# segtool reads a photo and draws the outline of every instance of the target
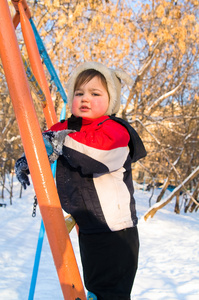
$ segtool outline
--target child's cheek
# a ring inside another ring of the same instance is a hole
[[[108,108],[108,102],[106,101],[95,101],[93,105],[95,106],[95,110],[97,110],[100,114],[104,114],[107,110]]]
[[[72,112],[73,114],[77,113],[78,105],[78,103],[74,97],[72,104]]]

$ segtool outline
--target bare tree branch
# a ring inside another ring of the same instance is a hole
[[[178,86],[177,86],[172,90],[166,93],[154,101],[151,106],[147,108],[146,114],[149,115],[150,115],[152,110],[159,105],[162,101],[171,96],[175,94],[179,89],[184,82],[186,78],[186,75],[184,78]]]
[[[144,218],[145,222],[150,216],[152,218],[158,210],[162,208],[168,204],[176,194],[180,192],[180,190],[184,189],[185,185],[187,184],[194,178],[199,174],[199,165],[181,184],[176,187],[170,195],[164,200],[155,204],[145,213]],[[196,200],[192,198],[192,201],[198,205],[199,205],[199,204]]]

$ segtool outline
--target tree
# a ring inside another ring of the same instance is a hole
[[[178,186],[198,165],[199,158],[198,151],[198,76],[199,72],[198,57],[198,46],[199,34],[198,11],[199,5],[197,0],[166,1],[162,0],[144,1],[95,1],[91,0],[81,1],[76,0],[72,1],[64,0],[49,1],[37,0],[29,3],[33,18],[64,87],[68,78],[75,67],[84,61],[93,60],[101,62],[111,67],[122,68],[130,74],[134,81],[133,86],[128,89],[124,87],[120,115],[130,123],[142,137],[148,153],[147,157],[133,166],[134,180],[158,181]],[[54,87],[52,87],[52,94],[58,113],[61,108],[61,102]],[[20,47],[23,54],[27,58],[26,49],[19,29],[17,33]],[[46,127],[41,113],[40,105],[35,102],[42,128]],[[196,177],[189,185],[193,190],[196,186]],[[5,90],[2,86],[1,91]]]

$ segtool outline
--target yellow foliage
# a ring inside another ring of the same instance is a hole
[[[146,10],[149,10],[150,8],[149,4],[146,4],[145,7]]]
[[[84,2],[82,1],[81,3],[77,4],[77,5],[73,14],[74,18],[77,17],[81,16],[84,6]]]
[[[90,59],[90,52],[86,50],[84,52],[84,59],[87,61],[91,60]]]
[[[192,13],[191,15],[188,15],[188,18],[190,22],[195,22],[195,17]]]
[[[47,48],[48,53],[59,74],[60,79],[64,86],[72,69],[85,60],[94,60],[102,62],[111,67],[117,67],[126,70],[132,77],[136,84],[127,101],[128,112],[133,101],[137,109],[128,114],[129,119],[139,118],[144,125],[148,124],[148,117],[160,117],[160,102],[157,106],[157,99],[161,100],[161,96],[171,91],[181,80],[186,89],[185,101],[189,100],[197,102],[199,98],[196,86],[192,79],[198,70],[198,52],[199,26],[197,17],[198,1],[192,0],[178,1],[177,6],[170,0],[144,1],[98,1],[88,0],[84,1],[56,0],[42,0],[40,1],[27,1],[31,11],[34,22]],[[169,103],[173,98],[176,103],[183,95],[178,88],[178,92],[170,96]],[[26,51],[20,32],[19,40],[22,53]],[[7,87],[1,82],[2,95]],[[174,139],[174,143],[177,144],[173,133],[167,135]],[[183,82],[183,76],[187,74],[187,82]],[[195,107],[190,109],[191,113],[195,114]],[[153,126],[159,132],[158,123]],[[8,4],[12,6],[11,0],[8,0]],[[126,99],[129,96],[125,94]],[[145,139],[147,144],[147,135]]]
[[[61,15],[60,14],[58,20],[57,24],[60,28],[61,27],[65,25],[67,21],[66,16],[63,12]]]
[[[58,33],[60,34],[56,36],[56,43],[60,43],[61,39],[62,41],[63,33]]]
[[[180,51],[181,49],[181,51],[183,55],[186,51],[186,45],[184,41],[180,40],[178,44]]]
[[[180,36],[180,38],[184,40],[185,40],[187,35],[187,32],[186,28],[182,28],[179,30]]]
[[[147,19],[147,15],[146,14],[142,14],[141,19],[142,17],[142,21],[146,21]]]
[[[115,34],[121,34],[125,29],[125,28],[123,23],[114,22],[113,25],[113,29]]]
[[[89,24],[89,26],[87,28],[87,32],[90,33],[91,33],[93,29],[92,28],[91,24]]]
[[[196,48],[194,46],[192,49],[192,54],[195,55],[196,53]]]
[[[79,23],[78,27],[80,28],[78,29],[83,29],[85,26],[83,22]]]
[[[59,0],[54,0],[53,2],[54,6],[57,6],[57,8],[60,4]]]
[[[118,46],[118,42],[116,38],[114,37],[112,37],[108,43],[108,47],[111,48],[116,48]]]
[[[108,23],[106,23],[105,30],[106,28],[106,33],[109,34],[112,32],[112,24]]]
[[[198,22],[195,26],[195,30],[197,35],[199,34],[199,26]]]
[[[164,6],[162,5],[158,5],[156,9],[156,13],[158,18],[162,18],[164,16],[165,12]]]
[[[118,11],[117,8],[114,8],[111,12],[111,16],[114,17],[116,17]]]
[[[148,43],[150,46],[154,44],[155,44],[155,43],[157,39],[154,34],[154,33],[151,32],[146,38],[148,42]]]
[[[168,23],[168,18],[164,16],[161,18],[161,22],[164,26],[165,25]]]

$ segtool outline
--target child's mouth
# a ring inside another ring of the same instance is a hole
[[[89,111],[91,109],[89,107],[85,106],[81,106],[80,109],[81,111],[86,112],[84,111]]]

